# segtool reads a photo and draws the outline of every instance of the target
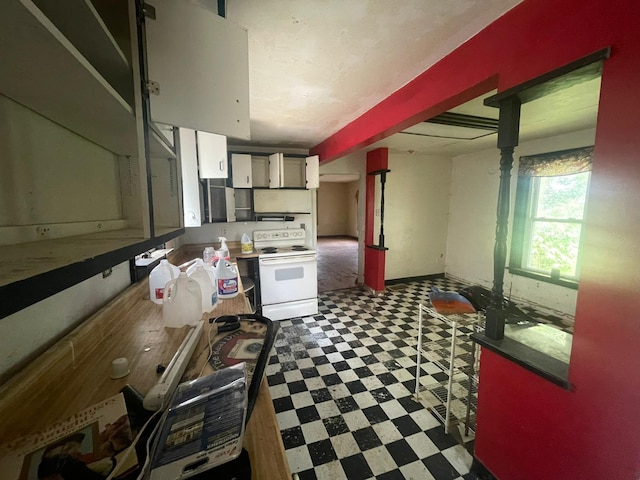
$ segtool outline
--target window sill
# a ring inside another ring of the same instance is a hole
[[[521,276],[556,285],[576,290],[578,290],[579,282],[571,280],[561,278],[557,279],[552,278],[548,275],[538,273],[513,267],[508,267],[508,270],[511,274]]]

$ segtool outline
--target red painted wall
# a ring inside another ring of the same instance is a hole
[[[378,176],[368,175],[366,179],[365,233],[364,284],[376,292],[380,292],[384,291],[385,285],[385,276],[386,252],[366,247],[366,245],[377,244],[378,240],[377,236],[377,232],[374,232],[375,198],[375,186],[377,181],[380,181]],[[384,170],[388,168],[388,148],[378,148],[367,153],[367,158],[366,171],[368,173],[380,170]]]
[[[325,162],[357,149],[477,95],[497,84],[500,91],[611,45],[613,54],[604,66],[580,288],[569,377],[576,390],[567,392],[490,352],[482,352],[476,456],[501,480],[588,479],[640,479],[640,366],[640,136],[637,118],[640,111],[640,0],[526,0],[407,85],[312,150]]]

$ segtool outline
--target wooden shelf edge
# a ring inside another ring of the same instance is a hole
[[[118,264],[126,261],[145,251],[185,233],[183,227],[149,239],[133,240],[131,244],[115,249],[111,251],[65,265],[28,278],[0,286],[0,297],[4,299],[0,304],[0,319],[4,318],[81,282]]]

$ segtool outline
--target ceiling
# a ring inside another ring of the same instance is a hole
[[[251,146],[273,146],[309,149],[329,137],[400,88],[521,1],[517,0],[240,0],[227,0],[227,18],[247,28],[249,33],[249,58],[251,137]],[[523,105],[521,120],[521,139],[526,140],[594,127],[599,93],[599,78]],[[368,146],[366,150],[384,146],[395,152],[455,155],[496,146],[495,132],[465,129],[450,131],[441,125],[421,124]],[[483,106],[483,99],[495,92],[488,93],[450,111],[457,113],[497,119],[497,109]],[[426,130],[431,136],[410,134]],[[240,146],[243,142],[231,139],[230,143]]]

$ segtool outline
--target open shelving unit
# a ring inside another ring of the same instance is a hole
[[[419,303],[418,322],[417,365],[416,370],[415,396],[418,401],[424,399],[434,414],[442,421],[446,434],[454,426],[464,427],[463,438],[468,440],[475,432],[475,414],[477,410],[477,395],[478,379],[477,375],[478,351],[477,346],[466,337],[481,326],[482,319],[480,314],[461,314],[447,315],[441,314],[431,307]],[[446,380],[422,386],[419,374],[423,356],[443,370],[447,376]]]
[[[137,58],[130,61],[90,0],[7,0],[0,3],[0,60],[4,72],[0,77],[0,92],[11,111],[0,112],[0,118],[14,119],[18,110],[23,131],[18,138],[8,128],[0,133],[15,142],[0,160],[0,168],[17,178],[15,191],[35,189],[36,200],[17,215],[9,203],[0,219],[0,297],[0,319],[184,233],[181,221],[178,179],[171,177],[178,167],[172,165],[163,176],[171,178],[173,190],[157,188],[152,194],[154,207],[158,203],[173,214],[168,221],[152,223],[148,189],[158,174],[149,172],[142,137],[145,131],[149,139],[148,157],[178,161],[174,146],[152,122],[143,125],[140,98],[133,94],[141,85]],[[49,154],[33,148],[24,139],[29,134],[28,142],[44,142],[54,137]],[[70,163],[66,155],[79,145],[90,145]],[[43,123],[50,132],[48,137],[38,138]],[[129,14],[128,2],[119,2],[125,17]],[[46,170],[62,172],[47,178]],[[86,167],[77,159],[86,154]],[[108,167],[92,170],[100,162]],[[126,26],[123,30],[134,31],[137,27]],[[100,177],[101,170],[110,173],[107,177]]]

